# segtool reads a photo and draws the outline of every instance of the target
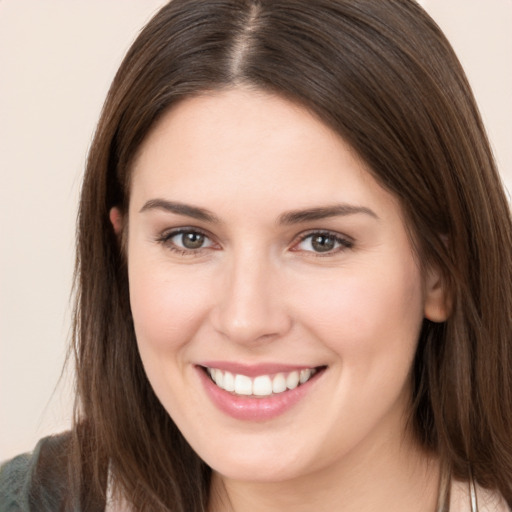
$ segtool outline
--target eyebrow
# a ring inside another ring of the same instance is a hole
[[[376,219],[379,219],[378,215],[368,207],[345,204],[336,204],[336,205],[289,211],[284,213],[279,216],[277,223],[283,225],[290,225],[319,220],[332,217],[360,214],[368,215]],[[147,201],[140,210],[140,213],[155,209],[162,210],[179,215],[187,216],[199,220],[215,224],[220,224],[221,222],[219,218],[209,210],[183,203],[156,198]]]
[[[279,217],[278,222],[279,224],[290,225],[305,222],[319,220],[332,217],[343,216],[358,214],[363,214],[368,215],[376,219],[379,219],[378,215],[373,211],[367,207],[344,204],[339,204],[330,206],[313,208],[286,212]]]
[[[144,204],[140,211],[140,213],[151,210],[157,209],[180,215],[186,216],[203,221],[216,224],[220,223],[220,220],[211,212],[202,208],[178,202],[169,201],[162,199],[151,199]]]

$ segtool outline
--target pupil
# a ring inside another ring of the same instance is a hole
[[[324,235],[316,235],[312,241],[312,245],[315,251],[320,252],[326,252],[331,250],[334,248],[335,242],[333,237]]]
[[[203,245],[204,241],[204,235],[197,233],[187,233],[183,235],[182,242],[185,248],[190,249],[195,249],[199,248]]]

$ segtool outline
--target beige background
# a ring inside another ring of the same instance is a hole
[[[0,0],[0,393],[0,460],[31,449],[41,436],[67,428],[71,411],[72,384],[68,374],[58,383],[69,336],[70,309],[69,304],[73,258],[73,235],[80,180],[88,147],[107,88],[124,53],[140,28],[164,1],[154,0]],[[464,64],[483,114],[504,180],[512,191],[512,0],[424,0],[423,4],[445,31]]]

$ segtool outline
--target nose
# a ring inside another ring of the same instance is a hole
[[[283,285],[283,280],[278,268],[264,257],[257,258],[253,253],[249,255],[233,257],[231,262],[227,264],[220,282],[220,290],[211,313],[212,323],[217,332],[237,343],[248,344],[259,344],[265,341],[275,340],[288,332],[292,324],[292,320],[287,310]]]

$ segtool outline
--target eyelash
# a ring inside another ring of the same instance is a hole
[[[311,254],[315,257],[326,257],[334,255],[348,249],[352,249],[355,243],[347,237],[342,237],[339,233],[323,230],[313,230],[301,235],[297,243],[292,247],[296,247],[306,241],[307,239],[315,237],[325,237],[331,239],[339,246],[324,252],[318,251],[303,251]],[[291,249],[297,252],[301,249]]]
[[[296,252],[300,252],[300,249],[295,248],[313,236],[330,238],[339,246],[322,252],[320,251],[304,251],[302,252],[309,253],[315,257],[328,257],[348,249],[354,248],[354,241],[342,236],[338,233],[324,230],[313,230],[301,235],[293,245],[291,251]],[[178,255],[192,257],[202,255],[204,250],[211,247],[200,247],[196,249],[181,248],[171,241],[174,237],[181,235],[188,234],[199,235],[211,241],[211,237],[206,233],[196,228],[181,228],[169,232],[165,232],[156,239],[157,242],[162,244],[167,248]]]
[[[211,237],[206,233],[196,228],[185,228],[187,227],[165,232],[156,239],[157,242],[162,244],[171,251],[181,256],[187,256],[189,257],[200,256],[204,250],[209,247],[201,247],[194,249],[181,248],[171,241],[176,236],[187,234],[193,234],[202,236],[206,239],[211,240]]]

